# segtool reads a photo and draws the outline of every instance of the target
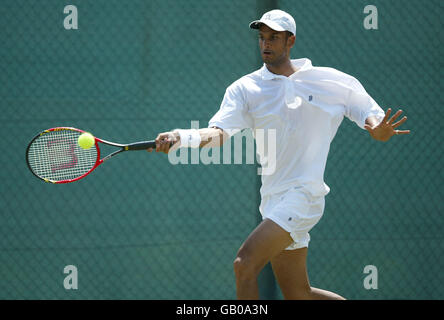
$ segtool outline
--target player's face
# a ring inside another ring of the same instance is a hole
[[[259,30],[259,45],[261,53],[262,58],[265,63],[271,65],[278,65],[285,61],[285,60],[289,58],[290,49],[294,43],[293,39],[291,39],[295,37],[288,37],[285,31],[283,32],[279,32],[272,29],[265,25],[262,25]]]

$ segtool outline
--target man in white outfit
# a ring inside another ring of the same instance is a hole
[[[264,64],[262,68],[237,80],[228,87],[219,110],[209,122],[208,128],[184,130],[179,129],[159,134],[156,140],[156,151],[168,153],[171,146],[196,148],[220,146],[230,136],[243,129],[263,130],[266,134],[255,136],[261,167],[272,167],[273,171],[262,175],[261,198],[260,210],[263,220],[252,232],[241,246],[234,261],[237,299],[259,299],[257,276],[265,265],[270,261],[275,276],[285,299],[344,299],[337,294],[310,286],[306,268],[306,258],[310,239],[309,232],[322,217],[324,209],[324,197],[330,190],[323,180],[330,144],[345,116],[367,131],[376,140],[387,141],[394,135],[408,134],[410,130],[396,130],[407,118],[394,122],[402,113],[401,109],[390,118],[391,108],[385,113],[375,101],[371,98],[357,79],[333,68],[313,67],[309,58],[290,60],[290,50],[295,44],[296,23],[288,13],[280,10],[273,10],[264,14],[261,19],[250,23],[250,28],[259,30],[259,46]],[[267,134],[272,132],[275,137],[275,145],[271,147]],[[275,155],[269,155],[267,150],[275,150]]]

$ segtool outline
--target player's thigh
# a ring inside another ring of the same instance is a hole
[[[236,260],[251,267],[259,269],[259,270],[274,257],[290,245],[293,241],[289,233],[273,221],[269,219],[264,219],[251,233],[240,248],[237,254]]]
[[[292,250],[284,250],[276,256],[271,259],[271,263],[274,274],[284,296],[287,297],[310,290],[309,280],[306,265],[306,260],[308,249],[308,247]]]

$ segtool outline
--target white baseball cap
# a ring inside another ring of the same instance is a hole
[[[296,24],[294,19],[291,15],[286,12],[281,10],[276,9],[267,12],[262,16],[260,20],[255,20],[250,23],[249,27],[253,29],[259,29],[262,23],[276,31],[288,31],[295,35],[296,35]]]

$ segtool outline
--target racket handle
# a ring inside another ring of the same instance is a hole
[[[131,151],[142,150],[146,150],[150,148],[156,149],[156,144],[154,140],[151,141],[145,141],[132,143],[125,146],[125,150]]]
[[[156,144],[154,140],[150,140],[152,141],[145,141],[132,143],[125,146],[125,150],[129,151],[146,150],[150,148],[156,149]],[[170,147],[174,144],[172,143],[171,142]]]

